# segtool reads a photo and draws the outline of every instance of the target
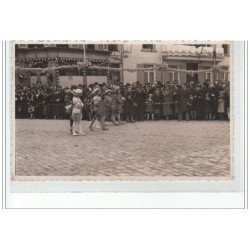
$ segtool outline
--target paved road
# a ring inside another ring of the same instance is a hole
[[[119,126],[109,125],[110,130],[104,131],[97,129],[93,131],[87,130],[88,122],[84,122],[84,127],[87,132],[87,136],[82,136],[74,137],[69,134],[69,123],[65,120],[16,120],[16,175],[25,176],[74,176],[78,175],[85,176],[107,176],[118,177],[122,176],[133,177],[143,176],[152,177],[162,176],[173,177],[199,176],[206,177],[226,177],[230,175],[230,147],[229,143],[230,139],[230,134],[229,123],[224,121],[157,121],[139,122],[135,124],[127,124]]]

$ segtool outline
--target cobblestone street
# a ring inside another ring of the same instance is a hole
[[[71,136],[69,132],[69,121],[65,120],[16,120],[16,175],[21,176],[103,176],[119,177],[121,176],[134,177],[144,176],[151,177],[163,176],[172,177],[191,177],[195,176],[204,177],[228,177],[230,174],[230,126],[229,122],[221,121],[176,121],[138,122],[134,124],[127,124],[119,126],[114,126],[108,123],[109,131],[104,131],[97,129],[90,131],[88,129],[88,122],[84,121],[84,128],[88,136]]]

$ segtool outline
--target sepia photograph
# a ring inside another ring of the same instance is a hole
[[[230,151],[232,140],[230,133],[232,126],[231,109],[232,103],[230,92],[235,84],[231,80],[232,42],[227,41],[78,41],[12,41],[13,59],[12,114],[14,129],[12,140],[14,147],[12,162],[12,180],[22,180],[43,177],[48,179],[69,177],[85,180],[130,180],[199,179],[233,179],[233,166]]]
[[[0,104],[2,119],[0,126],[2,138],[1,148],[0,195],[1,206],[0,219],[1,246],[27,250],[62,249],[97,249],[120,250],[143,249],[199,250],[224,249],[229,250],[250,245],[248,235],[250,223],[248,209],[249,187],[248,154],[249,124],[250,90],[248,82],[249,63],[248,34],[249,9],[244,1],[231,2],[170,1],[159,0],[147,2],[129,0],[122,2],[111,0],[57,2],[46,0],[37,2],[11,0],[2,2],[1,22],[0,77],[2,81]]]

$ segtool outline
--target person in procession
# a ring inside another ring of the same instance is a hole
[[[83,103],[80,98],[81,94],[82,94],[82,90],[78,89],[74,89],[76,90],[73,90],[73,96],[72,105],[73,103],[72,115],[71,115],[73,122],[73,131],[72,135],[74,136],[81,135],[85,135],[87,134],[83,132],[82,127],[82,115]]]

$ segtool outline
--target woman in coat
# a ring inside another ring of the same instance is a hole
[[[183,84],[182,86],[178,85],[178,100],[177,98],[178,106],[178,120],[183,120],[183,113],[187,113],[187,103],[189,98],[189,94],[185,86]],[[186,119],[188,119],[187,115],[186,114]]]
[[[204,105],[205,119],[207,120],[211,120],[212,118],[212,113],[211,102],[210,93],[208,92],[206,92],[205,97]]]
[[[155,120],[159,120],[160,118],[161,111],[161,107],[163,100],[162,94],[161,94],[159,89],[156,89],[156,91],[154,95],[153,96],[154,110],[154,114]]]
[[[168,120],[169,120],[169,116],[173,115],[172,114],[172,104],[173,100],[171,90],[170,92],[169,86],[166,86],[165,90],[164,88],[162,92],[163,99],[162,112],[162,116]]]
[[[225,95],[223,91],[220,91],[218,99],[218,112],[220,120],[224,120],[225,104]]]
[[[136,120],[139,121],[144,121],[145,117],[145,113],[143,112],[145,112],[144,107],[145,100],[146,98],[145,93],[142,89],[142,88],[139,87],[137,90],[137,91],[135,95],[135,99],[137,104],[136,115]]]

